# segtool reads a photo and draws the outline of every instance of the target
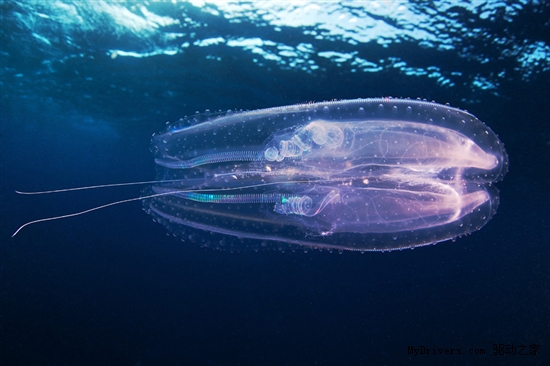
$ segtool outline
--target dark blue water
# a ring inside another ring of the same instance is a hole
[[[364,365],[430,365],[548,365],[550,348],[550,248],[550,194],[550,135],[547,103],[550,97],[550,5],[544,1],[438,2],[277,2],[242,4],[201,1],[183,4],[91,2],[2,1],[1,8],[0,211],[0,363],[7,365],[184,365],[189,364],[236,365]],[[318,251],[268,251],[237,253],[209,249],[174,238],[142,212],[139,201],[74,218],[33,225],[10,239],[17,227],[30,220],[69,213],[121,199],[139,196],[140,187],[39,196],[18,196],[13,190],[40,190],[154,179],[156,168],[149,150],[151,134],[163,130],[166,123],[196,112],[263,108],[312,101],[382,96],[419,97],[469,110],[491,127],[505,144],[510,158],[510,173],[498,185],[501,203],[497,214],[482,230],[456,240],[414,250],[367,254]],[[409,355],[408,346],[446,351],[454,354]]]

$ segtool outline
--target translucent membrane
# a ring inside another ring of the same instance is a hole
[[[493,131],[471,114],[448,106],[422,101],[395,99],[358,99],[280,107],[214,117],[197,115],[170,126],[167,131],[153,137],[152,146],[159,173],[157,181],[171,180],[155,184],[144,192],[144,210],[182,240],[192,240],[208,246],[241,249],[314,247],[340,250],[383,251],[415,247],[440,242],[479,230],[492,218],[498,205],[498,191],[490,184],[502,179],[508,168],[508,158],[503,145]],[[200,236],[194,235],[194,229],[206,230],[211,234]]]

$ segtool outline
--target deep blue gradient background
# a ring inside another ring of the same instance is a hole
[[[550,8],[545,2],[473,2],[471,6],[420,2],[367,2],[331,3],[298,11],[314,3],[273,2],[268,10],[253,9],[259,2],[229,10],[223,3],[161,4],[90,2],[5,1],[1,3],[0,213],[0,363],[4,365],[186,365],[190,364],[235,365],[411,365],[549,365],[550,342],[550,222],[550,129],[548,124]],[[155,169],[149,149],[151,134],[162,130],[166,123],[197,111],[262,108],[303,102],[376,96],[421,97],[469,110],[499,134],[510,156],[510,173],[497,185],[501,192],[501,206],[492,221],[480,231],[457,240],[415,250],[384,253],[272,252],[229,253],[200,248],[167,235],[163,227],[152,222],[135,202],[71,219],[29,226],[12,240],[11,234],[25,221],[87,209],[93,206],[139,195],[140,188],[134,187],[44,196],[18,196],[15,189],[28,191],[154,179]],[[486,349],[487,355],[407,355],[407,346],[437,348]],[[493,344],[540,346],[539,356],[493,356]],[[255,46],[233,46],[245,39]],[[400,16],[408,11],[417,17]]]

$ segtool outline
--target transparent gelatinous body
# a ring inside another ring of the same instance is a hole
[[[176,181],[156,184],[145,193],[165,194],[144,201],[144,209],[176,235],[216,247],[226,246],[236,249],[270,247],[285,249],[304,247],[367,251],[409,248],[440,242],[479,230],[492,218],[498,205],[498,191],[490,184],[502,179],[508,168],[508,159],[502,143],[491,129],[467,112],[447,106],[423,101],[384,98],[349,100],[287,106],[213,117],[198,115],[169,126],[165,133],[153,136],[152,145],[160,179]],[[188,228],[202,229],[210,233],[199,236]]]

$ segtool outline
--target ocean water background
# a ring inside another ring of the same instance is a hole
[[[197,0],[188,2],[50,1],[1,1],[0,200],[0,364],[29,364],[70,365],[123,364],[302,365],[306,364],[547,365],[550,359],[549,223],[550,145],[548,102],[550,95],[550,4],[544,1],[268,1],[247,3]],[[312,101],[380,96],[423,98],[469,110],[498,133],[510,156],[510,172],[498,185],[502,202],[496,215],[483,230],[457,240],[415,250],[367,254],[318,251],[276,251],[233,253],[208,249],[174,238],[142,212],[140,203],[131,203],[76,218],[30,226],[12,240],[11,235],[25,221],[87,209],[96,205],[140,195],[140,188],[133,187],[45,196],[18,196],[14,189],[29,191],[154,179],[156,169],[149,149],[151,134],[165,129],[165,123],[203,111],[249,110]],[[409,355],[407,347],[455,350],[453,354]]]

